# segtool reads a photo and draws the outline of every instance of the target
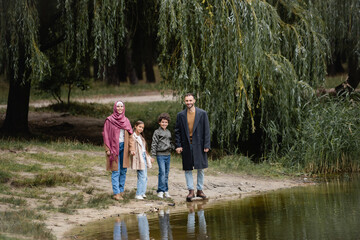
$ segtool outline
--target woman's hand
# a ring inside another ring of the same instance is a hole
[[[135,151],[131,151],[130,153],[133,157],[135,155]]]
[[[109,157],[111,153],[110,150],[107,150],[106,153]]]
[[[153,160],[155,159],[151,157],[150,159],[152,164],[153,163],[154,163],[155,160]]]

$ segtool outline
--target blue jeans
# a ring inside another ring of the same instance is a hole
[[[136,195],[142,195],[146,193],[147,181],[147,168],[146,155],[147,154],[143,153],[143,160],[145,163],[145,169],[143,170],[137,170],[137,188]]]
[[[138,214],[137,216],[139,232],[140,236],[140,240],[148,240],[150,239],[149,234],[149,225],[147,217],[145,214]]]
[[[119,145],[119,152],[118,167],[118,171],[112,171],[112,178],[111,176],[112,181],[113,193],[116,194],[120,193],[124,191],[125,182],[126,178],[127,168],[123,168],[123,160],[124,146],[124,142],[120,142]]]
[[[126,223],[123,221],[119,222],[115,222],[114,226],[113,239],[116,240],[128,239],[128,237]]]
[[[193,170],[186,170],[185,172],[185,176],[188,190],[194,190],[193,176],[192,171]],[[204,177],[204,169],[197,169],[197,190],[201,190],[203,189]]]
[[[159,168],[158,183],[158,187],[157,192],[167,192],[168,190],[168,178],[170,166],[170,155],[157,155],[157,161]]]

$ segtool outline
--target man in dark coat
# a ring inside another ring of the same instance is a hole
[[[183,169],[185,172],[186,181],[189,193],[186,199],[189,201],[195,197],[193,179],[192,170],[197,168],[197,191],[196,196],[205,199],[208,197],[203,193],[204,173],[204,169],[208,167],[207,153],[210,149],[210,130],[207,112],[202,109],[195,107],[196,100],[192,94],[188,93],[185,97],[185,103],[187,108],[177,114],[177,117],[175,129],[175,139],[176,151],[178,154],[182,153],[182,159]]]

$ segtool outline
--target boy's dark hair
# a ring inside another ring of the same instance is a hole
[[[168,121],[169,124],[170,122],[170,115],[167,113],[161,113],[158,118],[158,123],[159,123],[164,119]]]

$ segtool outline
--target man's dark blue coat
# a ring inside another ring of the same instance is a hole
[[[191,154],[190,145],[190,141],[189,130],[187,120],[187,109],[184,110],[178,113],[176,122],[175,131],[175,142],[176,148],[183,147],[182,156],[183,170],[203,169],[208,167],[207,153],[204,152],[204,148],[210,149],[210,133],[209,122],[208,117],[206,111],[196,107],[192,138],[193,155]]]

